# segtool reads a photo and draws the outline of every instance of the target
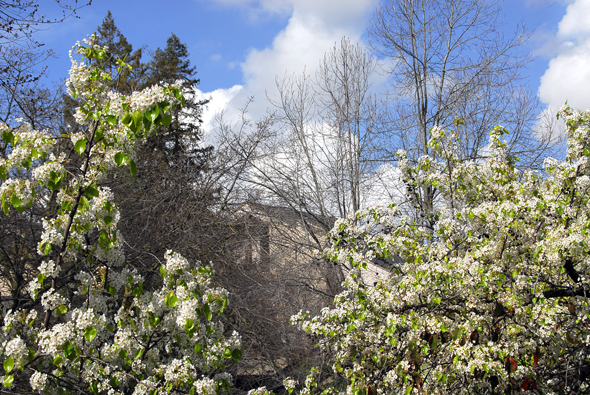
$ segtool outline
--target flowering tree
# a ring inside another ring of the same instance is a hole
[[[590,392],[590,311],[588,300],[590,293],[590,111],[580,112],[565,108],[560,113],[567,125],[568,147],[566,161],[546,160],[544,175],[532,172],[519,172],[514,165],[516,158],[507,155],[507,146],[501,139],[506,130],[497,126],[490,134],[489,159],[483,163],[459,161],[456,133],[435,128],[431,130],[429,145],[437,157],[423,156],[416,166],[410,166],[404,152],[399,152],[401,177],[411,191],[423,186],[439,189],[442,198],[433,205],[437,225],[433,232],[401,216],[397,206],[364,210],[351,217],[339,221],[329,235],[333,245],[324,255],[335,262],[349,262],[356,268],[347,276],[344,292],[335,297],[333,308],[325,308],[320,316],[311,318],[301,313],[292,320],[320,339],[320,345],[334,354],[333,372],[345,385],[337,386],[338,380],[324,380],[317,370],[307,378],[305,393],[317,386],[327,386],[329,392],[345,392],[353,395],[387,393],[437,393],[460,394],[509,393],[525,390],[541,393],[569,394]],[[392,277],[373,286],[364,285],[360,273],[374,257],[384,261],[394,255],[402,257],[406,263],[391,267]]]
[[[27,123],[13,128],[1,124],[0,197],[4,214],[14,209],[22,214],[35,204],[46,209],[38,252],[43,258],[28,286],[29,300],[19,303],[20,307],[2,312],[3,323],[0,346],[5,368],[4,386],[22,391],[65,394],[69,393],[150,394],[175,392],[210,395],[230,390],[231,376],[223,372],[225,358],[239,360],[241,356],[241,340],[237,333],[226,336],[223,324],[213,317],[222,313],[227,305],[227,291],[212,286],[213,268],[207,265],[192,264],[176,253],[168,252],[160,269],[161,281],[149,282],[126,265],[122,248],[123,238],[116,228],[120,215],[110,189],[101,185],[110,169],[119,166],[128,166],[132,175],[136,173],[134,144],[159,125],[168,126],[172,120],[171,110],[185,103],[179,83],[151,87],[124,97],[106,88],[111,75],[95,66],[105,55],[105,49],[94,44],[95,36],[74,46],[74,53],[83,57],[79,63],[71,52],[72,66],[67,84],[69,94],[81,101],[74,118],[82,127],[76,134],[53,136],[44,131],[33,130]],[[119,74],[127,65],[119,60]]]

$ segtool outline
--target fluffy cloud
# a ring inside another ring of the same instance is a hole
[[[353,42],[360,42],[371,14],[377,5],[377,0],[215,0],[222,5],[246,7],[250,12],[290,15],[287,25],[274,39],[269,47],[262,49],[252,48],[240,66],[243,73],[243,85],[207,93],[199,93],[204,97],[213,97],[205,118],[205,129],[210,130],[213,126],[209,121],[214,118],[212,112],[225,108],[227,119],[235,119],[250,97],[254,98],[254,102],[249,108],[249,114],[254,119],[264,115],[269,105],[265,97],[273,97],[276,89],[275,79],[286,74],[300,73],[304,71],[313,75],[323,55],[345,36]]]
[[[590,93],[585,87],[590,86],[590,25],[587,20],[590,15],[590,0],[577,0],[567,7],[566,14],[559,24],[557,36],[558,43],[556,56],[550,60],[548,68],[542,77],[539,89],[539,97],[553,112],[567,101],[571,106],[581,108],[590,108]]]

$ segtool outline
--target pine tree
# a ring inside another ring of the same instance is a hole
[[[167,83],[172,83],[179,79],[185,80],[190,84],[198,84],[200,81],[194,78],[196,74],[195,67],[191,67],[190,63],[188,50],[186,44],[182,43],[173,32],[167,40],[167,44],[164,50],[158,48],[155,52],[152,60],[149,64],[149,76],[147,80],[147,85],[155,84],[163,81]]]
[[[171,34],[167,41],[167,45],[163,50],[159,48],[155,51],[152,59],[147,66],[147,72],[146,85],[156,84],[161,82],[172,83],[178,80],[183,80],[182,88],[187,99],[184,107],[180,110],[175,112],[171,125],[166,128],[161,127],[157,136],[154,136],[150,142],[153,148],[164,152],[169,163],[173,160],[179,161],[177,154],[182,153],[183,160],[198,168],[202,167],[211,149],[207,148],[199,148],[202,132],[200,128],[202,121],[202,107],[208,102],[204,100],[196,100],[195,91],[200,81],[195,78],[196,74],[195,67],[191,67],[187,45],[181,42],[175,34]]]
[[[113,77],[112,86],[115,90],[124,93],[129,93],[138,88],[146,85],[142,80],[146,66],[140,62],[143,53],[142,48],[133,52],[133,47],[115,24],[114,18],[110,10],[97,30],[98,37],[97,44],[108,47],[107,56],[103,61],[103,65],[104,69],[109,71]],[[132,70],[124,69],[118,74],[116,62],[118,58],[123,59],[132,66]]]

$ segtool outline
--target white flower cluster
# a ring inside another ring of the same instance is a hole
[[[199,394],[216,395],[221,392],[231,392],[232,375],[220,372],[229,358],[240,359],[241,338],[235,331],[228,337],[218,316],[227,305],[228,292],[220,288],[211,288],[213,272],[212,266],[191,263],[179,254],[168,251],[161,269],[162,283],[150,278],[148,283],[136,270],[126,267],[122,236],[117,228],[121,216],[111,190],[101,185],[109,169],[127,164],[135,172],[135,143],[149,133],[144,126],[170,117],[171,108],[182,103],[180,84],[152,87],[125,97],[113,92],[104,82],[110,78],[106,71],[96,68],[97,61],[106,56],[105,49],[94,45],[96,37],[92,36],[76,45],[71,53],[72,67],[67,84],[68,92],[81,102],[74,116],[81,127],[81,133],[59,135],[59,141],[79,146],[70,155],[54,153],[55,139],[46,132],[33,131],[27,123],[12,129],[0,123],[0,130],[12,146],[7,157],[0,160],[0,173],[5,180],[0,187],[3,209],[8,203],[21,212],[34,205],[46,211],[38,251],[41,257],[27,289],[35,302],[25,309],[3,313],[2,358],[13,357],[15,368],[9,371],[4,383],[8,388],[10,379],[19,378],[27,356],[36,355],[25,371],[35,371],[28,380],[30,387],[14,389],[19,392],[57,393],[61,386],[110,395],[189,392],[192,386]],[[79,155],[81,139],[85,140],[85,155]],[[84,56],[81,61],[75,60],[76,54]],[[37,319],[37,313],[42,311],[43,319]],[[25,177],[22,169],[31,170]]]
[[[165,254],[166,264],[166,270],[167,270],[173,273],[181,272],[186,270],[190,266],[187,260],[179,254],[168,250]]]
[[[248,391],[247,395],[269,395],[272,393],[264,386],[262,387],[261,387],[254,389]]]
[[[46,310],[53,310],[60,305],[64,305],[68,304],[68,300],[64,296],[57,292],[52,288],[47,291],[43,293],[41,300],[42,307]]]
[[[195,381],[194,386],[197,394],[202,395],[212,395],[216,394],[216,388],[215,381],[209,378],[205,377],[203,378]]]
[[[50,181],[52,176],[52,172],[60,177],[65,174],[65,168],[63,164],[65,161],[65,154],[60,154],[59,158],[55,158],[54,154],[52,152],[49,157],[49,160],[40,166],[33,168],[33,177],[38,181],[45,185]]]
[[[290,393],[296,387],[298,383],[295,379],[289,377],[283,380],[283,385]]]
[[[41,275],[42,274],[43,274],[45,278],[55,277],[59,274],[60,270],[60,269],[55,263],[53,260],[50,260],[42,262],[38,269]]]
[[[343,292],[335,297],[333,306],[322,310],[319,317],[301,313],[291,318],[293,323],[321,339],[319,344],[334,355],[333,371],[349,383],[347,393],[374,387],[378,393],[448,393],[503,392],[518,388],[551,393],[558,387],[568,391],[590,391],[590,386],[582,379],[565,379],[561,373],[567,366],[556,361],[584,361],[586,357],[578,351],[590,343],[590,306],[587,302],[590,276],[590,208],[587,197],[590,186],[590,111],[576,112],[567,108],[561,114],[567,123],[568,152],[567,161],[547,160],[545,176],[517,170],[502,137],[507,131],[499,126],[490,133],[490,160],[480,163],[462,163],[453,134],[433,128],[430,145],[435,155],[421,158],[413,167],[403,151],[398,154],[402,180],[410,185],[435,187],[441,194],[431,213],[437,223],[431,230],[404,218],[396,207],[374,212],[376,218],[362,222],[358,218],[372,218],[368,210],[338,221],[328,237],[334,244],[323,252],[327,258],[355,268],[347,274]],[[363,266],[374,257],[384,260],[399,256],[404,262],[392,267],[392,276],[368,287],[362,279]],[[305,387],[315,385],[312,375]],[[388,227],[377,227],[386,220]]]
[[[12,357],[16,364],[20,364],[20,362],[24,360],[28,353],[28,349],[25,342],[20,338],[22,337],[18,336],[7,342],[4,348],[4,352],[7,357]]]
[[[31,375],[30,380],[30,384],[33,391],[41,393],[45,386],[48,377],[47,374],[36,371]]]

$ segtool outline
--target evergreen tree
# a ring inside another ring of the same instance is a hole
[[[175,34],[171,34],[164,49],[157,48],[152,59],[147,66],[147,72],[146,85],[152,85],[162,82],[173,83],[177,80],[183,80],[182,89],[186,98],[185,106],[180,110],[174,112],[172,122],[169,127],[161,127],[157,136],[151,137],[150,146],[165,153],[168,164],[179,160],[177,154],[182,152],[184,160],[188,160],[192,166],[202,167],[211,148],[199,148],[202,135],[200,127],[202,120],[202,109],[207,100],[196,100],[195,91],[200,81],[195,78],[196,74],[195,67],[191,67],[187,45],[181,42]]]
[[[116,25],[112,14],[109,10],[101,25],[97,29],[98,38],[97,42],[99,46],[108,46],[107,57],[101,61],[101,66],[113,75],[112,88],[123,93],[129,93],[141,86],[147,85],[142,80],[146,66],[140,62],[143,53],[142,48],[134,51],[132,46]],[[132,67],[131,69],[125,68],[118,72],[117,58],[125,60]]]
[[[173,32],[167,40],[167,44],[164,50],[158,48],[154,53],[152,61],[149,64],[149,76],[147,80],[148,85],[156,84],[162,81],[169,83],[173,83],[179,79],[185,80],[191,84],[198,84],[200,81],[194,78],[196,74],[195,67],[191,67],[190,63],[188,50],[186,44],[182,43]]]

